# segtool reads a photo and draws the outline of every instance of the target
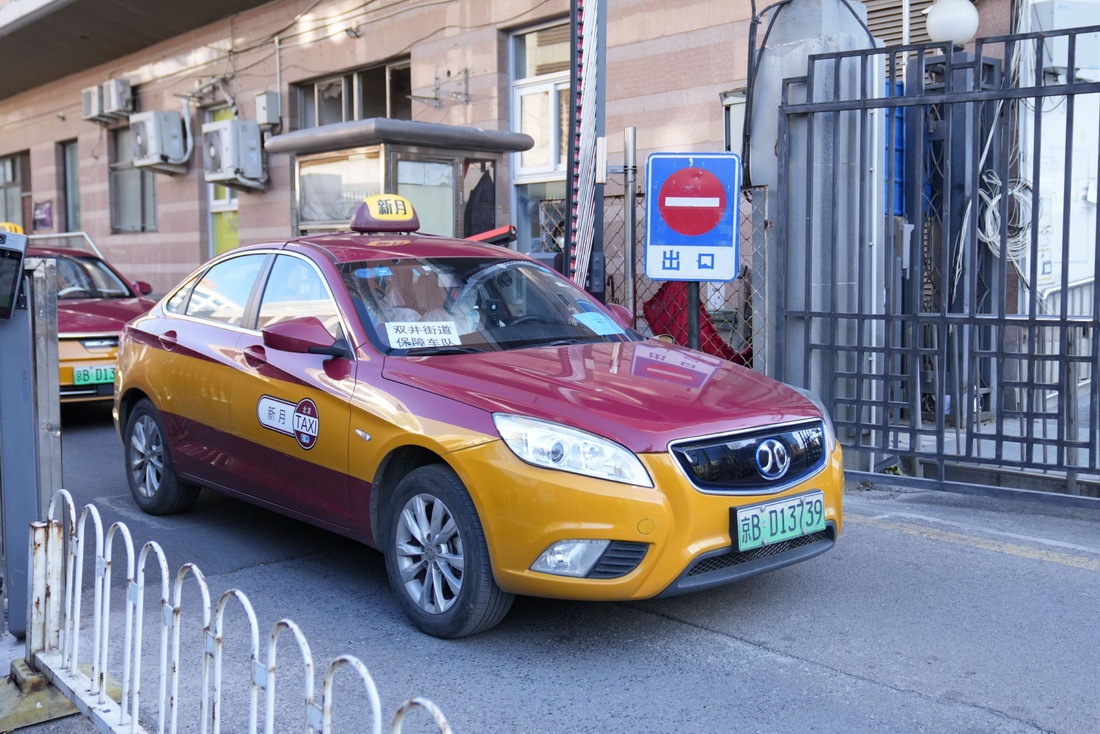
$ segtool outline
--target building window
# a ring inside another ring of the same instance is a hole
[[[79,171],[79,157],[77,141],[71,140],[60,144],[62,181],[61,186],[64,197],[64,221],[61,226],[66,231],[77,231],[81,230]]]
[[[155,175],[151,170],[135,167],[133,163],[132,136],[129,128],[121,128],[112,132],[113,143],[111,152],[110,175],[111,227],[113,233],[151,232],[157,230],[156,207],[156,186]]]
[[[382,117],[406,120],[412,119],[411,99],[411,73],[408,61],[348,73],[300,85],[298,89],[299,111],[299,128],[308,128],[354,120]]]
[[[0,222],[11,223],[24,228],[24,222],[22,208],[22,194],[19,156],[0,157]]]
[[[561,249],[564,229],[566,161],[568,150],[570,75],[570,29],[568,23],[561,23],[524,32],[513,37],[513,63],[512,104],[513,129],[531,136],[535,142],[533,148],[513,155],[513,170],[515,205],[518,233],[517,246],[523,252],[557,251]]]
[[[211,255],[220,254],[239,246],[238,216],[239,208],[237,190],[223,185],[210,183],[207,186],[207,200],[209,215],[208,229]],[[233,119],[233,113],[230,107],[224,106],[206,110],[206,121],[211,122]]]

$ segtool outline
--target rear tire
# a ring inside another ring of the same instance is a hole
[[[416,627],[427,634],[446,639],[458,638],[486,631],[500,622],[511,607],[514,596],[502,591],[495,582],[482,526],[473,502],[457,474],[447,465],[435,464],[415,469],[400,481],[390,502],[386,522],[386,566],[391,585],[404,612]]]
[[[183,512],[192,508],[198,499],[200,487],[182,482],[176,474],[165,438],[165,432],[158,413],[148,399],[143,399],[135,405],[128,418],[124,436],[124,449],[128,483],[135,502],[142,511],[154,515],[163,515]]]

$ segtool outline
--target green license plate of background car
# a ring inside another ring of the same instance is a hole
[[[74,384],[79,385],[96,384],[113,382],[115,378],[115,365],[107,366],[90,366],[74,367]]]
[[[744,551],[825,530],[825,522],[823,492],[815,491],[774,501],[736,509],[736,538],[739,551]]]

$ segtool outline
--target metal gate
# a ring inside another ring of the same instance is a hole
[[[1100,26],[980,39],[971,54],[941,43],[811,56],[804,77],[786,79],[780,116],[778,195],[771,195],[775,261],[787,267],[771,268],[767,314],[776,331],[767,346],[769,375],[815,389],[831,407],[849,469],[980,487],[997,485],[1100,497],[1100,342],[1094,337],[1100,311],[1097,194],[1100,162]]]

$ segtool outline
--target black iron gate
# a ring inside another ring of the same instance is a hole
[[[815,389],[831,407],[850,469],[872,473],[885,471],[926,481],[1010,486],[1100,496],[1100,340],[1094,338],[1100,312],[1097,191],[1100,172],[1100,27],[980,39],[970,54],[941,43],[811,56],[805,77],[786,80],[779,129],[779,195],[773,197],[777,262],[787,264],[773,281],[767,309],[777,331],[768,346],[770,375]]]

